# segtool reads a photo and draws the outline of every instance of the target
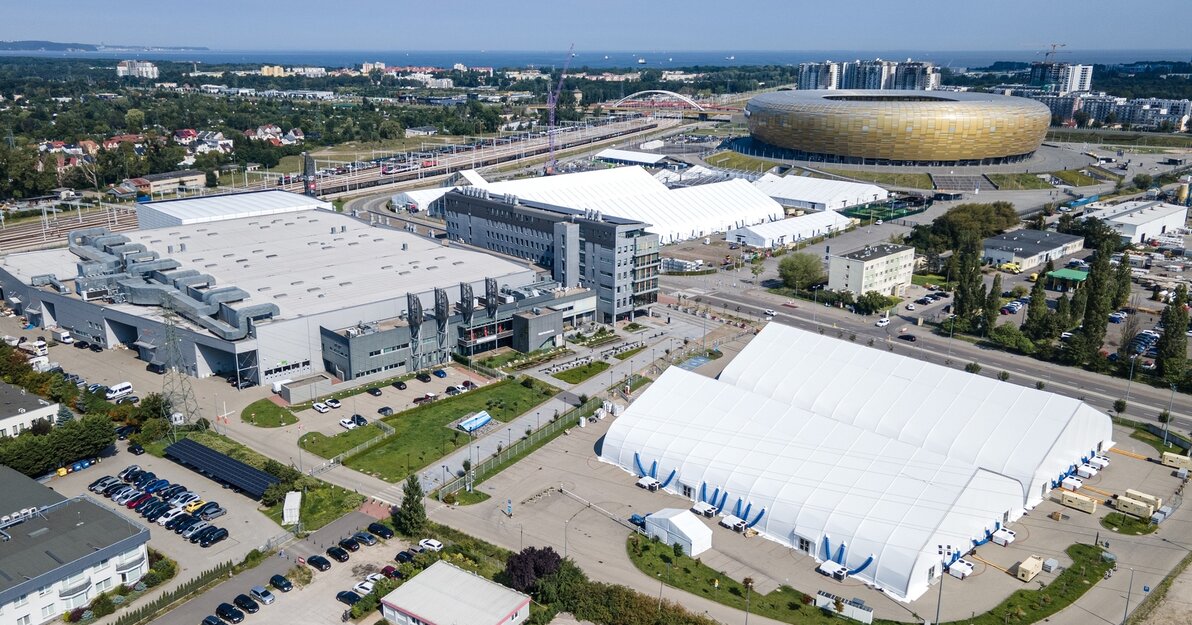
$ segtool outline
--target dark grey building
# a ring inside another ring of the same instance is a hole
[[[72,609],[85,606],[100,593],[122,584],[135,584],[148,570],[147,543],[150,537],[149,530],[102,506],[88,497],[67,498],[6,466],[0,465],[0,544],[0,613],[2,622],[20,625],[33,625],[57,620]]]
[[[573,209],[489,192],[475,187],[462,187],[443,197],[448,238],[499,253],[526,259],[551,269],[554,279],[566,287],[585,287],[596,292],[598,321],[607,324],[656,302],[660,264],[658,235],[646,231],[648,223],[606,215],[597,211]]]
[[[323,362],[325,370],[344,380],[389,373],[394,375],[441,364],[454,353],[467,356],[505,346],[526,352],[562,344],[564,331],[596,320],[596,297],[593,291],[582,288],[567,288],[552,282],[517,288],[497,288],[495,280],[487,283],[486,293],[473,296],[470,285],[461,285],[457,304],[449,305],[447,293],[441,290],[435,296],[442,304],[437,311],[424,311],[415,303],[398,317],[360,323],[340,329],[321,328]]]

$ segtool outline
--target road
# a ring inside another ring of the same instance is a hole
[[[843,339],[855,334],[857,341],[867,342],[872,338],[874,346],[929,362],[960,368],[971,362],[981,364],[980,376],[995,377],[1003,370],[1010,373],[1008,382],[1031,387],[1042,380],[1046,390],[1081,400],[1109,413],[1115,400],[1126,397],[1128,385],[1130,398],[1127,417],[1156,423],[1158,413],[1168,407],[1172,400],[1171,391],[1140,384],[1129,384],[1124,380],[978,346],[962,339],[939,336],[924,328],[915,328],[913,332],[918,340],[912,343],[896,339],[903,329],[916,325],[912,318],[895,315],[891,324],[884,328],[874,326],[875,316],[859,316],[840,309],[826,307],[799,300],[794,308],[783,306],[791,300],[770,293],[760,288],[724,288],[713,284],[709,290],[699,278],[663,277],[663,287],[681,290],[715,306],[733,308],[739,305],[742,312],[759,315],[767,308],[778,312],[773,321],[811,331],[839,332]],[[1174,399],[1171,429],[1187,433],[1192,427],[1192,407],[1186,395],[1176,393]]]

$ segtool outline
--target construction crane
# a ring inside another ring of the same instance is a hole
[[[1047,44],[1051,50],[1043,52],[1045,64],[1054,61],[1054,56],[1065,52],[1059,52],[1058,48],[1066,47],[1067,44],[1063,43],[1051,43]]]
[[[545,174],[550,175],[555,172],[556,164],[555,141],[556,117],[556,111],[558,100],[560,96],[568,69],[573,56],[574,43],[569,48],[566,60],[556,87],[552,92],[548,93],[547,106],[548,104],[548,132],[549,158]]]

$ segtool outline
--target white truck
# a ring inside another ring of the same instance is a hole
[[[69,330],[64,329],[57,327],[52,327],[48,329],[56,342],[64,344],[72,344],[74,340]]]
[[[56,362],[50,362],[48,356],[36,356],[28,360],[28,363],[35,372],[44,372],[59,368],[59,364]]]
[[[48,354],[48,347],[46,341],[37,340],[35,341],[27,341],[19,344],[18,348],[25,352],[30,356],[34,357],[47,356]]]

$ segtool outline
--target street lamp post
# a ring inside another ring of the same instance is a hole
[[[1122,621],[1122,625],[1125,625],[1129,611],[1129,607],[1132,593],[1133,583],[1134,570],[1132,567],[1130,578],[1130,583],[1128,589],[1125,607]]]
[[[1125,400],[1128,404],[1130,398],[1130,394],[1132,383],[1135,364],[1138,358],[1138,355],[1128,355],[1130,358],[1130,368],[1128,378],[1128,383],[1125,395]]]
[[[1167,412],[1167,417],[1164,423],[1164,436],[1163,441],[1165,448],[1168,444],[1168,432],[1169,424],[1172,418],[1171,413],[1173,407],[1174,397],[1177,387],[1173,382],[1170,386],[1171,388],[1171,396],[1169,400],[1169,406]]]

